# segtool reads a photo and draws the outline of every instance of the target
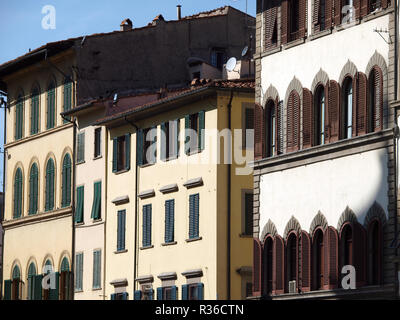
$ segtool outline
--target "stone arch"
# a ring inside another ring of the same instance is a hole
[[[319,84],[321,84],[325,86],[328,85],[329,79],[329,77],[327,73],[321,68],[314,78],[314,79],[311,86],[311,91],[314,95],[316,89]]]
[[[26,268],[26,279],[28,276],[29,272],[29,268],[32,263],[34,264],[36,272],[37,275],[38,273],[38,265],[36,260],[33,256],[29,258]]]
[[[69,253],[66,249],[65,251],[63,251],[58,262],[58,266],[57,264],[58,269],[57,269],[60,273],[61,271],[62,263],[65,257],[67,259],[69,264],[69,268],[71,269],[71,258]]]
[[[325,231],[328,227],[329,226],[326,218],[321,212],[320,210],[317,215],[314,218],[311,224],[309,232],[309,233],[311,237],[316,229],[316,228],[320,227]]]
[[[47,254],[43,260],[42,265],[42,269],[40,273],[43,273],[43,271],[47,261],[49,260],[51,263],[53,270],[54,272],[55,270],[55,265],[54,260],[51,254]]]
[[[348,60],[344,67],[343,68],[340,74],[339,81],[339,85],[341,85],[342,87],[343,82],[347,75],[351,75],[352,79],[353,78],[355,77],[357,72],[357,68],[354,63],[349,60]]]
[[[270,85],[268,89],[266,91],[263,97],[263,101],[262,105],[265,110],[265,108],[267,103],[269,99],[272,99],[274,102],[277,97],[279,101],[279,94],[277,89],[272,85]]]
[[[382,226],[384,226],[386,224],[387,218],[384,210],[380,205],[379,203],[375,201],[374,203],[368,211],[364,221],[364,226],[367,230],[369,225],[372,220],[377,219],[379,220]]]
[[[297,219],[296,219],[293,215],[285,227],[284,236],[283,238],[286,240],[290,232],[294,230],[297,234],[298,235],[300,235],[302,230],[301,226]]]
[[[273,238],[274,237],[278,234],[277,231],[275,224],[270,220],[268,220],[268,221],[265,225],[261,234],[260,241],[264,241],[265,237],[270,234]]]
[[[20,278],[22,281],[23,277],[23,272],[22,274],[23,270],[21,264],[21,262],[17,259],[13,261],[12,266],[10,272],[10,278],[8,279],[13,279],[13,273],[15,268],[18,267],[20,274]]]
[[[337,226],[337,230],[340,231],[343,225],[347,222],[353,223],[358,221],[357,217],[353,211],[347,206],[346,208],[339,219]]]
[[[287,89],[284,102],[285,108],[287,108],[287,104],[289,99],[290,93],[294,90],[298,93],[300,97],[300,102],[302,106],[303,98],[303,86],[300,81],[295,76],[290,83]]]

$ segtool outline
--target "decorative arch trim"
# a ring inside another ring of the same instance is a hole
[[[312,237],[314,233],[317,228],[320,227],[325,231],[328,227],[329,226],[326,218],[321,212],[320,210],[317,215],[314,218],[311,224],[309,232],[309,233]]]
[[[61,273],[62,263],[65,257],[68,261],[69,267],[71,270],[71,258],[69,253],[66,249],[65,251],[63,251],[58,262],[58,269]]]
[[[329,77],[327,73],[321,68],[317,74],[316,75],[312,83],[311,88],[311,92],[314,94],[317,87],[320,84],[327,86],[329,81]]]
[[[379,203],[375,201],[374,203],[368,211],[366,217],[364,221],[364,227],[367,229],[371,221],[375,220],[373,219],[378,219],[383,227],[386,224],[387,218],[384,210],[380,205]]]
[[[8,279],[13,279],[13,276],[14,270],[17,266],[18,267],[20,274],[20,279],[23,279],[22,270],[21,264],[19,260],[15,260],[12,265],[10,272],[10,278]]]
[[[269,235],[270,235],[273,237],[274,237],[278,234],[277,231],[275,224],[270,220],[268,220],[268,221],[265,225],[261,234],[260,241],[264,241],[265,237]]]
[[[265,110],[266,105],[269,99],[275,101],[277,97],[279,101],[279,94],[277,89],[272,85],[270,85],[268,89],[266,91],[263,97],[263,101],[262,105]]]
[[[337,227],[338,232],[340,230],[345,223],[349,222],[352,223],[358,222],[357,216],[355,214],[348,206],[346,208],[339,219]]]
[[[287,107],[287,105],[291,92],[294,90],[298,93],[300,97],[300,102],[302,106],[303,96],[303,86],[301,82],[295,76],[290,83],[288,87],[286,92],[284,105]]]
[[[357,72],[357,68],[355,64],[349,60],[348,61],[343,68],[340,74],[339,80],[339,84],[342,85],[344,80],[345,79],[347,75],[351,75],[352,79],[353,78],[355,77]]]
[[[296,235],[300,235],[302,230],[301,226],[297,219],[293,216],[292,216],[285,228],[284,234],[284,238],[286,241],[289,234],[292,231],[294,231],[298,234]]]
[[[373,55],[370,59],[365,71],[365,74],[368,76],[374,67],[377,66],[381,69],[384,79],[386,79],[388,71],[386,62],[382,55],[375,51]]]

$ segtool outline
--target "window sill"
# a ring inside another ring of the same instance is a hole
[[[76,165],[79,165],[87,163],[84,161],[79,161],[81,162],[77,162]]]
[[[154,245],[150,245],[152,246],[142,247],[141,246],[140,250],[146,250],[154,248]]]
[[[78,222],[80,223],[75,223],[75,226],[78,227],[85,225],[85,223],[83,222]]]
[[[177,241],[173,241],[175,242],[164,243],[160,245],[164,247],[168,246],[172,246],[177,244]]]
[[[92,218],[92,224],[100,224],[104,221],[101,219],[102,218],[94,220]]]
[[[293,40],[284,45],[283,44],[283,49],[289,49],[291,48],[302,44],[305,43],[305,37],[301,38],[298,39],[294,40]]]
[[[202,240],[202,237],[195,237],[197,238],[186,239],[185,241],[188,243],[194,242]]]
[[[251,235],[249,234],[242,233],[238,235],[240,236],[238,237],[243,238],[251,238],[252,240],[253,236],[251,233]]]
[[[319,31],[315,32],[309,37],[310,41],[315,40],[322,37],[332,34],[332,29],[325,29],[327,30]]]
[[[102,290],[101,286],[100,288],[92,288],[92,291],[98,291]]]
[[[130,171],[131,170],[125,169],[123,170],[122,170],[114,172],[115,175],[118,175],[126,173]]]
[[[162,159],[162,162],[169,162],[175,160],[176,160],[180,157],[178,156],[174,156],[170,157],[166,159]]]
[[[186,153],[187,156],[190,156],[201,153],[203,150],[199,149],[197,150],[191,151]]]
[[[93,161],[98,160],[104,157],[101,155],[99,156],[95,157],[94,156]]]
[[[138,166],[141,168],[145,168],[153,166],[157,163],[156,162],[154,163],[149,163]]]
[[[129,251],[126,249],[124,250],[117,251],[119,250],[115,251],[114,250],[114,254],[121,254],[126,253]]]
[[[277,46],[277,47],[269,49],[265,51],[261,54],[261,58],[277,53],[281,51],[281,46]]]
[[[73,292],[78,293],[83,293],[84,292],[83,289],[77,289]]]

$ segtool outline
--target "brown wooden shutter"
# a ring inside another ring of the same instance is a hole
[[[332,14],[333,0],[325,0],[325,11],[326,29],[328,29],[329,30],[332,26]]]
[[[362,225],[357,222],[353,224],[353,244],[354,242],[353,251],[353,262],[356,272],[356,287],[364,286],[366,283],[366,232]]]
[[[387,0],[381,0],[381,4],[382,8],[387,8],[388,6],[389,1]]]
[[[363,17],[367,15],[368,13],[368,4],[369,0],[361,0],[361,16]]]
[[[358,102],[357,95],[357,86],[358,88],[357,81],[357,74],[352,80],[352,87],[353,91],[352,98],[352,117],[353,121],[352,126],[352,135],[354,138],[357,134],[357,129],[356,131],[357,125],[356,126],[357,120],[357,100]]]
[[[300,144],[300,98],[297,92],[295,92],[293,96],[293,150],[295,151],[299,150]]]
[[[307,0],[298,0],[299,2],[299,38],[304,38],[306,34],[306,30],[307,14]]]
[[[328,227],[324,233],[324,275],[324,289],[328,290],[336,288],[338,284],[338,235],[336,230],[332,227]]]
[[[311,243],[310,238],[307,232],[303,231],[302,230],[301,237],[301,289],[303,292],[307,292],[311,290]]]
[[[293,94],[291,93],[288,100],[287,111],[287,152],[292,152],[293,150],[294,139],[293,136],[294,135],[293,128],[294,124],[293,123]]]
[[[288,20],[289,8],[289,0],[282,0],[281,9],[281,26],[282,24],[281,31],[281,40],[282,44],[286,44],[288,42],[289,32],[288,28],[289,24]]]
[[[254,154],[255,160],[260,160],[264,158],[265,142],[265,129],[264,108],[259,104],[255,104],[254,115],[255,118],[254,121],[255,130],[254,135]]]
[[[275,101],[276,115],[276,146],[277,154],[279,154],[283,153],[283,132],[282,117],[282,113],[280,101],[277,97]]]
[[[361,0],[353,0],[353,5],[355,9],[355,19],[359,19],[361,16]]]
[[[366,75],[358,71],[357,76],[357,105],[356,112],[357,116],[356,125],[357,131],[357,135],[361,135],[366,134],[367,128],[367,87],[368,83]]]
[[[309,148],[312,146],[313,140],[313,106],[313,96],[310,90],[309,90],[305,88],[303,90],[303,148]]]
[[[261,281],[262,261],[262,247],[260,242],[258,239],[254,239],[253,244],[253,296],[260,296],[261,294]]]
[[[384,241],[383,234],[382,225],[380,221],[372,220],[368,227],[367,242],[368,240],[367,247],[368,249],[366,253],[367,255],[367,266],[366,270],[367,272],[368,284],[373,285],[373,274],[372,265],[374,257],[373,255],[374,253],[372,248],[374,239],[373,234],[371,228],[376,222],[378,225],[378,242],[379,240],[378,247],[378,261],[377,265],[378,269],[377,273],[378,279],[378,284],[381,285],[383,277],[382,274],[383,249],[384,251],[383,245]]]
[[[328,100],[329,119],[330,137],[329,142],[334,142],[339,140],[340,124],[340,87],[338,83],[334,80],[329,80],[329,93]]]
[[[334,0],[334,24],[337,26],[341,24],[342,19],[341,8],[342,10],[341,0]]]
[[[324,86],[325,100],[325,106],[324,125],[324,129],[325,143],[329,143],[330,139],[330,126],[329,102],[329,81],[325,87]]]
[[[374,82],[375,92],[375,102],[374,119],[371,119],[375,122],[373,127],[375,132],[378,131],[383,130],[383,75],[381,70],[379,67],[375,66],[373,70],[375,83]]]
[[[314,32],[316,32],[320,31],[319,25],[320,23],[320,0],[314,0],[313,18],[313,24]]]
[[[273,295],[284,294],[284,256],[284,241],[280,236],[276,236],[275,239],[273,249]]]
[[[274,31],[277,21],[277,17],[278,9],[276,4],[276,0],[272,1],[268,1],[267,4],[268,8],[264,11],[265,27],[264,37],[265,43],[265,49],[270,49],[273,45],[272,40]]]

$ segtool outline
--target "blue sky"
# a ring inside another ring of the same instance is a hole
[[[182,16],[192,15],[201,11],[206,11],[227,5],[234,7],[242,11],[246,11],[246,0],[149,0],[145,1],[137,0],[67,0],[1,0],[0,21],[0,35],[2,43],[0,47],[0,64],[16,58],[46,43],[83,35],[119,30],[120,22],[126,18],[130,18],[133,22],[135,28],[147,25],[157,15],[162,14],[166,20],[176,19],[176,5],[182,4]],[[42,12],[42,8],[47,5],[53,5],[56,11],[56,28],[47,30],[42,28],[42,20],[45,16]],[[3,147],[4,110],[0,109],[0,148]],[[255,17],[256,11],[256,0],[248,0],[248,13]],[[3,156],[0,152],[0,192],[2,189]]]

